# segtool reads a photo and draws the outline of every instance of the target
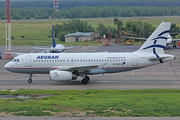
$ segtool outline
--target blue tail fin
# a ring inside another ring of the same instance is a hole
[[[53,48],[56,47],[55,40],[54,29],[54,25],[52,25],[52,31],[53,43]]]

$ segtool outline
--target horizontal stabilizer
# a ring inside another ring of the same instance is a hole
[[[174,55],[160,54],[159,54],[158,58],[157,56],[153,56],[148,58],[150,60],[157,60],[158,61],[159,60],[162,64],[163,62],[164,61],[168,61],[174,59],[175,59]]]
[[[161,57],[158,58],[155,56],[147,58],[150,60],[157,60],[161,59],[170,58],[169,56]]]

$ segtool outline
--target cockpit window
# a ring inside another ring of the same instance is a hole
[[[17,59],[13,59],[12,62],[19,62],[21,60]]]
[[[16,62],[16,59],[13,59],[12,62]]]

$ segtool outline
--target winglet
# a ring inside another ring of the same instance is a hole
[[[53,43],[53,48],[56,47],[55,40],[54,29],[54,25],[52,25],[52,31]]]

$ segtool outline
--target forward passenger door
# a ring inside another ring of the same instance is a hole
[[[32,66],[31,61],[32,56],[31,55],[27,55],[26,58],[26,67],[31,67]]]

